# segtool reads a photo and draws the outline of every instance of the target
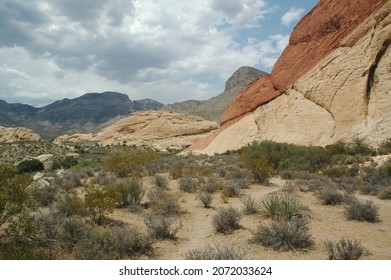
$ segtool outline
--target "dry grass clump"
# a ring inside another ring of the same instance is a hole
[[[161,175],[155,175],[153,179],[153,184],[158,188],[163,189],[167,189],[168,187],[169,182],[167,178]]]
[[[338,205],[344,203],[345,199],[345,193],[342,191],[331,185],[327,186],[324,186],[319,189],[318,194],[319,200],[320,198],[324,205]]]
[[[346,239],[342,239],[337,242],[328,241],[330,240],[325,241],[325,247],[327,251],[329,260],[357,260],[361,258],[364,254],[365,251],[363,247],[359,241],[354,241]]]
[[[277,250],[284,250],[307,249],[311,247],[314,242],[307,226],[308,222],[308,218],[295,217],[288,219],[284,217],[279,217],[273,221],[270,227],[262,225],[259,226],[257,230],[254,234],[253,241],[261,243],[264,247],[271,247]]]
[[[232,207],[231,206],[227,208],[219,208],[218,213],[213,217],[212,224],[215,229],[218,233],[228,234],[233,232],[235,230],[241,228],[240,222],[241,216],[240,212]]]
[[[200,249],[195,249],[187,251],[184,256],[186,260],[240,260],[245,259],[246,253],[243,248],[237,246],[231,245],[224,245],[226,246],[218,245],[212,246],[208,244],[204,248]]]

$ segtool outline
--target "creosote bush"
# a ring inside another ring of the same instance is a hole
[[[379,222],[378,207],[371,201],[361,202],[357,199],[353,197],[349,200],[348,205],[346,209],[345,214],[348,220],[354,220],[370,222],[372,223]]]
[[[201,249],[197,249],[189,250],[185,255],[185,260],[240,260],[245,259],[246,253],[243,248],[237,246],[231,245],[221,246],[223,245],[218,245],[212,246],[208,244],[208,245]]]
[[[241,216],[240,212],[231,206],[227,208],[219,208],[218,212],[213,218],[212,223],[215,229],[218,233],[228,234],[233,232],[235,230],[241,228],[240,222]]]
[[[154,214],[152,215],[146,215],[144,221],[150,236],[155,239],[170,239],[174,240],[176,239],[176,235],[181,228],[182,226],[181,224],[177,225],[174,225],[174,223],[172,219],[160,214]]]
[[[314,242],[307,226],[308,222],[308,218],[295,217],[288,219],[283,217],[279,217],[273,221],[270,227],[260,225],[254,235],[253,241],[261,243],[264,247],[271,247],[277,250],[285,250],[306,249],[311,248]]]
[[[178,180],[179,188],[180,190],[185,192],[192,193],[196,191],[196,187],[195,180],[191,178],[187,177],[183,177]]]
[[[340,241],[333,243],[335,242],[329,241],[330,240],[325,241],[325,247],[327,251],[329,260],[357,260],[361,258],[364,254],[365,251],[363,247],[359,241],[354,241],[346,239],[341,239]]]
[[[94,222],[99,225],[101,225],[108,219],[108,214],[112,213],[114,209],[120,201],[120,197],[119,193],[112,188],[90,187],[86,189],[85,200],[85,205]]]
[[[159,188],[163,189],[167,189],[168,187],[168,183],[169,183],[167,179],[167,178],[163,177],[165,176],[159,175],[155,175],[153,181],[154,185]]]

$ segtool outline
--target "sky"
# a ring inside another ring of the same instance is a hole
[[[181,0],[6,0],[0,0],[0,98],[10,103],[22,103],[40,107],[64,98],[74,98],[89,92],[117,91],[128,94],[131,100],[150,98],[166,104],[190,99],[205,100],[221,93],[224,89],[225,82],[240,66],[250,66],[270,73],[275,62],[288,43],[290,34],[297,22],[317,4],[318,0]]]

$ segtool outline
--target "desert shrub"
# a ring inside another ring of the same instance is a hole
[[[167,178],[163,177],[165,176],[159,175],[155,175],[153,181],[154,185],[159,188],[163,189],[167,189],[168,187],[168,183],[169,183],[167,179]]]
[[[377,153],[380,154],[390,154],[391,152],[391,138],[388,138],[384,140],[380,145],[377,150]]]
[[[273,171],[272,167],[269,163],[268,158],[266,153],[258,149],[257,145],[255,143],[242,148],[241,155],[241,159],[245,167],[251,171],[254,178],[257,182],[262,183],[267,183]]]
[[[149,205],[151,209],[154,213],[166,216],[172,216],[177,215],[180,213],[180,209],[178,200],[176,196],[170,193],[164,191],[160,189],[151,190],[148,194],[149,201]]]
[[[379,190],[378,195],[379,198],[382,199],[391,199],[391,186],[389,187],[385,187]]]
[[[65,243],[67,245],[73,245],[82,240],[85,235],[87,234],[90,229],[90,226],[86,224],[84,220],[83,220],[79,217],[71,216],[73,217],[66,218],[62,220],[58,230],[59,232],[58,238],[59,238],[61,242]]]
[[[349,177],[356,176],[358,173],[358,168],[352,168],[354,167],[349,168],[348,166],[331,166],[333,167],[329,167],[323,170],[323,174],[328,177],[332,178]]]
[[[311,235],[308,228],[308,219],[304,218],[294,217],[290,219],[280,217],[272,222],[271,226],[269,227],[261,225],[254,234],[253,240],[260,243],[266,247],[271,247],[277,250],[285,250],[306,249],[311,247],[314,243]]]
[[[40,171],[44,170],[44,166],[42,162],[37,159],[33,159],[29,160],[25,160],[19,163],[16,168],[16,172],[17,174],[33,172]]]
[[[365,194],[373,195],[377,195],[382,191],[390,186],[391,186],[391,163],[387,162],[380,167],[375,169],[367,169],[366,172],[363,177],[363,183],[361,187],[361,192]]]
[[[73,215],[76,215],[83,216],[87,215],[87,209],[86,209],[84,201],[76,195],[72,193],[65,193],[57,198],[53,205],[57,215],[64,217],[69,217]]]
[[[120,258],[128,257],[136,257],[140,255],[147,254],[151,254],[153,251],[152,245],[154,241],[148,235],[141,233],[135,229],[131,228],[114,228],[112,231],[114,247],[118,254]]]
[[[348,220],[352,220],[365,221],[373,223],[379,221],[378,208],[372,201],[361,202],[357,199],[355,198],[351,198],[348,203],[348,205],[346,209],[345,214]]]
[[[354,139],[351,143],[348,143],[345,147],[345,153],[346,153],[350,155],[360,155],[364,156],[369,155],[375,155],[376,153],[375,149],[365,142],[365,140],[361,138],[356,138],[358,139]]]
[[[232,207],[227,207],[229,208],[220,208],[217,213],[213,217],[212,224],[215,229],[218,233],[228,234],[231,233],[235,230],[240,228],[240,222],[241,216],[238,210],[237,210]]]
[[[46,207],[53,203],[55,201],[58,190],[54,187],[49,185],[50,186],[44,186],[40,188],[39,187],[35,193],[34,192],[34,197],[38,204],[42,207]]]
[[[213,193],[217,191],[218,190],[222,189],[222,183],[220,179],[213,177],[207,177],[205,181],[206,182],[201,183],[200,181],[200,188],[201,190],[209,193]]]
[[[36,258],[39,254],[38,250],[40,246],[36,242],[39,232],[39,225],[32,214],[37,208],[34,196],[36,186],[31,181],[31,176],[17,175],[14,167],[6,164],[0,164],[0,258],[19,259],[23,259]]]
[[[258,211],[257,205],[257,201],[253,199],[250,195],[247,195],[242,197],[241,196],[240,200],[244,206],[243,212],[245,215],[249,215],[256,214]]]
[[[286,218],[290,218],[301,215],[302,205],[295,197],[294,195],[288,193],[284,193],[279,195],[278,194],[274,194],[267,196],[259,202],[258,207],[260,212],[269,217],[274,218],[282,217]]]
[[[205,209],[206,208],[210,208],[210,206],[212,202],[213,198],[213,194],[212,194],[208,192],[203,191],[199,191],[198,193],[197,191],[197,197],[202,203]]]
[[[121,180],[116,183],[114,187],[120,196],[121,205],[124,207],[132,206],[139,206],[141,203],[141,201],[145,194],[145,189],[140,183],[138,178],[136,177],[132,177],[125,180]]]
[[[59,220],[52,212],[46,213],[40,212],[35,215],[35,218],[39,226],[40,230],[40,231],[44,236],[47,241],[50,242],[49,240],[54,240],[58,238],[59,232],[58,222]]]
[[[191,178],[187,177],[183,177],[178,180],[179,188],[180,190],[185,192],[192,193],[196,191],[196,187],[195,180]]]
[[[319,199],[326,205],[338,205],[344,203],[345,199],[345,195],[343,191],[337,189],[336,187],[332,186],[324,186],[319,189],[318,194]]]
[[[338,178],[334,178],[332,179],[333,183],[337,186],[337,188],[342,190],[346,192],[347,193],[353,193],[360,187],[361,183],[357,178],[347,177],[342,177]]]
[[[240,194],[241,190],[241,186],[234,181],[235,180],[230,180],[225,182],[222,189],[221,188],[221,193],[225,196],[230,198],[231,197],[238,197]]]
[[[52,167],[50,167],[54,170],[63,168],[64,169],[68,169],[78,164],[78,160],[73,156],[66,156],[66,157],[62,159],[56,158],[53,161]]]
[[[291,180],[295,179],[295,175],[293,171],[287,170],[283,170],[279,172],[279,176],[283,179],[287,180]]]
[[[184,256],[186,260],[240,260],[245,259],[246,253],[243,248],[236,246],[232,245],[228,245],[224,246],[218,245],[212,246],[208,244],[204,248],[200,249],[195,249],[187,251]]]
[[[146,226],[150,236],[155,239],[172,239],[172,240],[176,239],[176,235],[180,229],[181,228],[181,224],[177,225],[174,225],[174,223],[172,219],[167,217],[160,214],[155,214],[151,215],[147,215],[144,220],[144,222]]]
[[[139,176],[141,172],[147,169],[152,165],[152,163],[160,158],[160,154],[152,149],[146,149],[139,151],[135,150],[131,150],[123,147],[121,151],[111,153],[106,156],[103,161],[103,166],[109,171],[114,173],[120,177],[125,177],[130,173],[135,176]]]
[[[148,254],[152,252],[152,246],[153,240],[149,237],[132,228],[102,228],[92,227],[87,230],[79,241],[74,245],[74,258],[81,260],[108,260],[136,258],[144,254]]]
[[[112,213],[120,199],[120,195],[112,188],[108,188],[90,187],[86,189],[85,200],[85,205],[89,213],[93,220],[96,224],[101,225],[107,220],[108,214]]]
[[[356,260],[360,259],[363,255],[365,250],[364,249],[360,242],[345,239],[341,239],[340,241],[333,243],[335,242],[329,241],[330,240],[325,241],[325,247],[327,251],[329,260]]]

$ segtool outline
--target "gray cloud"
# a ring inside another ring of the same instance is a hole
[[[36,100],[40,105],[45,98],[53,98],[53,92],[57,93],[57,99],[76,96],[84,92],[112,90],[124,92],[132,96],[155,98],[165,102],[194,98],[204,98],[209,95],[219,93],[218,84],[223,89],[225,80],[240,66],[248,64],[268,71],[286,43],[286,35],[278,31],[276,37],[260,36],[259,26],[269,11],[264,0],[208,0],[186,1],[168,0],[164,1],[146,0],[2,0],[0,4],[0,98],[12,95],[12,101],[24,96],[26,100]],[[259,33],[251,33],[256,27]],[[279,16],[275,22],[281,21]]]

